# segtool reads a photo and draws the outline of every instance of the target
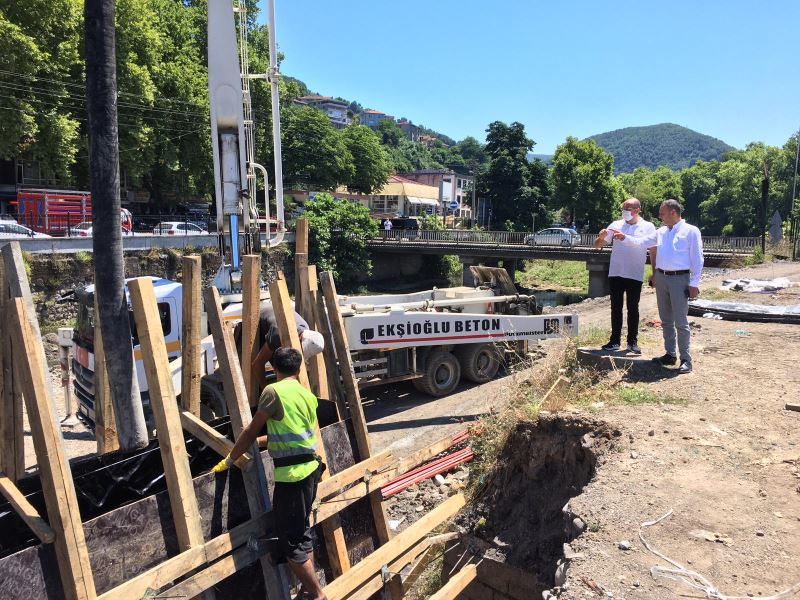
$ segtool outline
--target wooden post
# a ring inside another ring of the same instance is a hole
[[[15,298],[12,305],[11,326],[16,351],[14,360],[17,373],[20,377],[37,459],[40,471],[40,478],[50,524],[56,535],[54,544],[64,593],[67,599],[95,599],[96,593],[72,476],[66,456],[57,416],[46,382],[46,365],[36,347],[42,348],[40,338],[31,324],[25,301],[20,298]]]
[[[300,218],[296,220],[295,243],[295,302],[298,307],[297,312],[306,318],[303,313],[299,308],[302,302],[301,273],[308,267],[308,254],[309,250],[308,237],[308,222],[306,218]]]
[[[181,405],[182,409],[198,417],[200,416],[200,396],[202,372],[202,354],[200,345],[201,335],[201,316],[202,310],[201,287],[201,258],[197,256],[184,256],[182,260],[182,315],[183,319],[182,332],[182,366]]]
[[[120,449],[117,435],[114,410],[106,366],[104,347],[101,328],[99,319],[94,319],[94,379],[95,435],[97,443],[97,453],[100,455]],[[95,297],[94,306],[94,314],[98,315],[97,302]]]
[[[255,386],[254,375],[252,371],[252,362],[259,350],[257,336],[259,323],[260,301],[261,256],[257,255],[245,255],[243,259],[242,291],[243,295],[241,341],[242,345],[241,354],[241,369],[250,406],[255,406],[258,402],[258,394]]]
[[[209,328],[212,333],[228,409],[234,436],[237,438],[252,419],[250,408],[233,338],[224,321],[219,293],[215,286],[205,290],[205,304],[208,317]],[[253,444],[249,451],[253,459],[251,467],[242,473],[251,516],[255,517],[271,508],[264,468],[257,444]],[[274,600],[273,594],[279,594],[280,598],[288,600],[289,596],[287,584],[281,581],[279,574],[267,557],[261,557],[261,565],[265,584],[270,600]]]
[[[129,282],[128,286],[142,352],[142,357],[149,390],[150,403],[156,424],[162,460],[179,547],[183,551],[204,543],[197,502],[193,486],[176,397],[173,387],[164,338],[151,279],[140,278]]]
[[[18,481],[25,473],[23,419],[23,401],[20,383],[14,376],[12,344],[11,339],[12,333],[8,319],[0,319],[0,380],[0,467],[12,481]],[[9,272],[4,259],[0,263],[0,314],[9,315],[12,296],[10,292],[9,279],[14,276],[13,271]]]
[[[328,319],[331,326],[335,348],[341,374],[345,389],[350,416],[353,424],[361,460],[365,460],[372,455],[367,426],[364,414],[359,391],[355,376],[343,321],[338,305],[336,287],[330,272],[321,272],[320,281],[327,309]],[[383,545],[391,539],[391,532],[383,505],[380,490],[369,495],[377,534],[380,541]]]
[[[336,403],[340,419],[346,419],[349,413],[346,403],[346,396],[339,373],[334,342],[322,292],[317,285],[314,310],[316,330],[322,334],[325,342],[323,353],[324,367],[327,377],[329,394]],[[309,269],[313,274],[316,281],[316,266],[311,265]]]
[[[302,353],[301,346],[285,279],[282,273],[278,273],[277,278],[270,285],[270,297],[273,304],[274,311],[280,334],[282,347],[290,347],[294,348]],[[349,570],[350,565],[340,520],[337,515],[321,525],[332,569],[336,577]],[[327,463],[327,459],[317,421],[315,425],[315,434],[317,441],[317,452],[323,461]],[[310,389],[308,375],[303,361],[297,378],[303,386]],[[322,477],[323,480],[327,479],[330,471],[326,470]]]
[[[330,342],[330,337],[325,335],[319,327],[317,317],[317,308],[318,286],[316,266],[310,264],[304,271],[304,276],[301,282],[302,289],[301,293],[303,313],[301,314],[311,328],[321,333],[327,347]],[[312,392],[319,398],[330,400],[331,396],[325,365],[324,352],[314,356],[309,360],[308,369]]]
[[[23,520],[27,524],[42,543],[48,544],[55,542],[55,533],[32,505],[28,501],[15,485],[4,473],[0,472],[0,492]]]

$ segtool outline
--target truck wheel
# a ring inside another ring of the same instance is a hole
[[[498,350],[494,344],[469,344],[456,347],[454,353],[459,361],[464,378],[475,383],[485,383],[493,379],[496,375],[500,366],[500,359]]]
[[[439,350],[430,353],[427,359],[425,370],[423,377],[413,380],[413,384],[417,390],[435,397],[440,397],[452,393],[460,381],[461,375],[461,367],[455,356],[450,352]]]
[[[206,422],[228,414],[224,393],[221,384],[215,379],[206,376],[201,379],[200,407],[201,415],[201,419]]]

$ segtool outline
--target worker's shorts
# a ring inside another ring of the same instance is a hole
[[[276,531],[278,539],[279,560],[285,559],[294,563],[303,564],[309,559],[308,555],[313,549],[313,543],[309,519],[318,484],[325,467],[321,464],[319,468],[303,480],[296,482],[275,482],[273,497],[273,509]]]

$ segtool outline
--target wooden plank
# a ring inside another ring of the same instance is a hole
[[[363,478],[366,472],[373,473],[384,470],[383,468],[391,463],[393,459],[391,451],[387,450],[379,454],[364,461],[358,463],[329,477],[318,485],[317,496],[322,499],[337,493],[343,488],[358,480]]]
[[[403,581],[403,587],[404,593],[406,592],[414,585],[431,561],[430,555],[432,554],[431,545],[428,545],[421,554],[420,554],[412,561],[410,570]]]
[[[309,282],[316,282],[316,290],[312,289],[311,294],[314,299],[314,303],[312,307],[314,314],[314,321],[316,330],[323,335],[325,345],[323,350],[322,357],[327,378],[329,399],[334,400],[337,406],[340,419],[346,419],[349,414],[346,405],[346,397],[339,373],[332,334],[325,306],[323,293],[320,289],[315,265],[309,265]]]
[[[283,274],[279,272],[277,277],[270,285],[270,294],[280,334],[282,347],[291,347],[301,352],[302,357],[302,350],[291,304],[288,295],[288,291]],[[335,576],[341,575],[349,569],[350,564],[340,520],[338,516],[334,516],[322,525],[322,529],[331,566]],[[328,462],[319,428],[318,420],[315,424],[315,434],[317,441],[317,452],[324,462]],[[298,381],[305,387],[311,390],[304,360],[298,374]],[[329,477],[327,469],[322,476],[323,481]]]
[[[453,600],[472,582],[477,578],[477,570],[475,565],[470,564],[465,566],[444,585],[441,589],[431,596],[429,600]]]
[[[257,255],[245,255],[243,259],[242,291],[243,297],[241,339],[242,346],[241,355],[241,364],[242,374],[250,406],[257,405],[259,398],[252,369],[252,362],[259,350],[257,336],[259,322],[260,300],[261,257]]]
[[[99,318],[94,318],[94,380],[95,402],[95,435],[97,443],[97,453],[100,455],[118,450],[120,446],[116,429],[115,414],[111,394],[105,358],[104,345],[102,339],[102,333]],[[94,301],[94,314],[99,315],[96,295]]]
[[[149,390],[150,404],[154,416],[169,497],[180,549],[184,550],[204,544],[197,501],[194,491],[175,393],[173,388],[167,352],[152,282],[146,278],[139,278],[127,283],[140,343],[143,363]]]
[[[454,445],[453,439],[462,434],[463,431],[457,434],[446,436],[426,447],[421,449],[410,455],[403,458],[399,461],[398,472],[402,474],[440,454],[450,448]]]
[[[94,582],[91,569],[73,481],[67,460],[56,412],[46,382],[46,366],[35,346],[41,347],[41,342],[31,324],[24,299],[15,298],[11,315],[14,346],[17,350],[14,361],[17,374],[21,375],[23,392],[37,459],[49,522],[56,534],[55,547],[64,593],[67,599],[92,599],[96,597]]]
[[[464,506],[465,500],[463,494],[456,494],[445,501],[429,513],[357,564],[349,571],[347,576],[336,579],[325,587],[323,591],[329,600],[339,600],[345,598],[378,573],[383,565],[389,564],[402,555],[410,548],[423,539],[430,531],[456,514],[460,508]]]
[[[375,594],[384,588],[388,588],[389,593],[393,596],[398,595],[401,599],[404,593],[402,581],[399,575],[394,575],[387,584],[384,583],[381,573],[371,578],[357,590],[347,597],[347,600],[368,600]],[[425,538],[414,546],[400,557],[388,565],[388,570],[392,573],[398,574],[409,564],[416,560],[430,548],[429,538]]]
[[[182,257],[182,342],[181,356],[182,362],[181,405],[182,409],[198,417],[200,416],[200,396],[202,372],[201,327],[202,300],[201,295],[201,256],[191,255]]]
[[[180,413],[181,424],[184,429],[197,439],[211,448],[221,456],[224,457],[228,455],[235,444],[222,434],[191,413],[185,410]],[[252,460],[250,453],[245,453],[236,461],[236,465],[242,469],[248,468],[248,462]]]
[[[309,241],[308,220],[303,217],[296,220],[295,241],[295,302],[300,306],[302,292],[300,286],[300,271],[308,266]],[[298,311],[305,318],[299,310]]]
[[[320,331],[317,318],[317,299],[319,293],[316,266],[309,265],[301,282],[303,286],[303,301],[304,317],[312,329]],[[325,356],[323,352],[312,357],[309,361],[308,369],[313,391],[318,398],[332,399],[325,362]],[[330,337],[322,333],[326,347],[330,342]]]
[[[159,590],[173,581],[208,562],[213,561],[227,554],[245,544],[251,536],[259,537],[266,534],[267,521],[266,512],[240,525],[200,546],[188,550],[163,562],[155,567],[101,595],[97,600],[116,600],[124,598],[142,598],[148,589]]]
[[[800,412],[800,404],[794,403],[786,403],[785,405],[785,409],[787,410]]]
[[[357,382],[355,376],[343,321],[338,305],[335,283],[330,273],[324,271],[320,276],[320,283],[323,293],[340,371],[348,402],[349,413],[353,424],[361,461],[372,455],[368,431]],[[380,489],[370,494],[370,504],[372,508],[376,531],[380,543],[384,544],[391,539],[392,534],[388,524],[388,520],[382,501]]]
[[[315,518],[318,523],[324,523],[329,519],[334,517],[344,509],[364,497],[371,494],[392,479],[396,474],[396,470],[392,469],[374,475],[370,478],[369,483],[361,482],[353,486],[340,494],[321,501],[320,505],[315,514]]]
[[[210,331],[213,337],[226,400],[234,435],[237,438],[252,419],[249,403],[231,332],[225,323],[218,291],[214,286],[205,291],[205,303]],[[251,516],[271,509],[264,466],[255,442],[249,451],[254,460],[251,468],[242,472]],[[274,596],[288,600],[289,596],[288,587],[272,564],[266,557],[262,557],[260,562],[266,588],[271,600]]]
[[[23,418],[23,401],[20,382],[14,378],[13,357],[10,323],[7,319],[0,319],[0,467],[13,482],[23,477],[25,472]],[[0,260],[0,314],[9,315],[11,297],[5,260]]]
[[[32,506],[11,480],[4,473],[0,472],[0,491],[17,513],[25,522],[42,542],[46,544],[52,543],[55,539],[55,532],[39,514],[37,510]]]
[[[238,548],[231,554],[193,575],[177,585],[164,591],[158,598],[189,598],[194,597],[256,561],[261,556],[260,552],[255,552],[245,545]]]

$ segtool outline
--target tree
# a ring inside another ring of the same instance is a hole
[[[283,138],[282,145],[284,178],[287,183],[300,186],[325,190],[334,190],[338,185],[347,183],[353,179],[355,172],[353,157],[339,132],[333,128],[326,114],[314,108],[302,106],[294,106],[285,108],[281,113]]]
[[[495,226],[499,225],[507,229],[525,230],[531,222],[531,215],[544,210],[549,194],[546,178],[542,177],[544,164],[530,164],[527,159],[527,154],[534,147],[534,142],[526,136],[523,124],[515,122],[510,125],[497,121],[488,125],[485,152],[489,162],[485,172],[480,173],[477,184],[477,195],[489,199],[492,205],[492,220]],[[546,210],[540,222],[544,222]]]
[[[405,139],[405,135],[398,125],[392,119],[382,119],[378,125],[378,132],[381,137],[381,143],[392,148],[397,148],[400,144],[401,140]]]
[[[681,176],[667,167],[661,166],[652,171],[644,167],[639,167],[631,173],[618,175],[618,179],[624,188],[626,196],[633,196],[640,200],[642,207],[642,216],[650,221],[657,217],[659,206],[666,199],[682,200]]]
[[[352,178],[348,183],[348,189],[355,192],[370,194],[382,188],[386,183],[391,171],[390,158],[380,143],[378,136],[368,127],[354,124],[349,126],[342,131],[344,143],[353,158],[354,174]]]
[[[616,207],[624,198],[624,189],[613,176],[613,158],[592,140],[580,141],[573,137],[568,137],[565,143],[557,147],[553,160],[552,178],[554,207],[566,209],[569,213],[572,223],[586,225],[593,229],[598,228],[609,221]]]
[[[351,289],[361,277],[369,275],[373,269],[366,242],[378,234],[378,223],[370,217],[369,209],[360,203],[336,200],[330,194],[318,194],[313,200],[306,203],[305,215],[308,220],[310,241],[310,262],[317,265],[320,270],[330,271],[343,291]]]
[[[697,225],[704,224],[701,219],[701,203],[705,201],[715,193],[719,185],[718,175],[720,163],[716,161],[698,161],[694,166],[685,169],[680,172],[681,190],[681,195],[683,199],[684,215],[687,221]]]
[[[87,106],[90,146],[94,265],[95,271],[95,293],[106,358],[106,363],[120,446],[124,450],[133,450],[147,446],[148,439],[139,390],[136,380],[125,288],[120,219],[120,202],[119,157],[116,104],[117,100],[115,50],[115,0],[85,0],[86,69],[87,77]]]

